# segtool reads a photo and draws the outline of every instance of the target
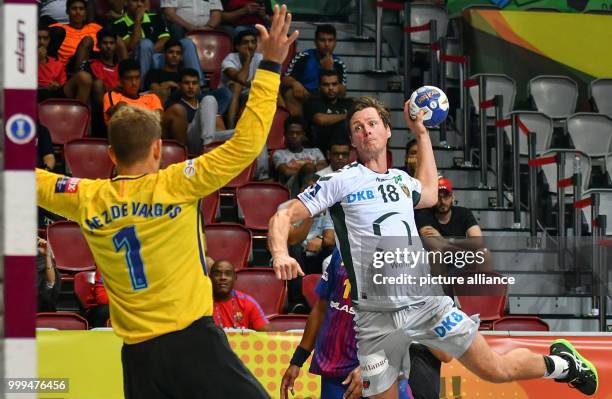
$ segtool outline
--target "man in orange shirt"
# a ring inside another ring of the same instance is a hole
[[[87,7],[86,0],[67,0],[66,9],[69,19],[69,24],[63,24],[59,23],[50,25],[55,48],[57,48],[57,59],[65,65],[69,65],[69,70],[77,72],[82,62],[89,59],[92,51],[98,51],[97,45],[96,34],[102,27],[95,23],[85,23],[87,15]]]
[[[119,63],[119,87],[105,94],[103,98],[103,102],[104,118],[106,123],[117,109],[125,105],[131,105],[157,111],[161,114],[163,108],[160,100],[157,95],[150,93],[138,95],[141,82],[140,69],[138,61],[131,59],[125,59]]]
[[[43,101],[49,98],[75,98],[85,103],[88,103],[92,85],[92,77],[86,72],[82,71],[67,79],[65,65],[56,59],[48,55],[48,48],[50,40],[49,28],[45,27],[39,27],[38,32],[38,101]]]

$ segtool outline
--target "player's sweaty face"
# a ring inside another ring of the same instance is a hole
[[[376,109],[370,107],[354,113],[350,122],[351,138],[353,145],[359,153],[376,153],[385,150],[388,139],[390,136],[390,128],[385,126],[381,118]]]

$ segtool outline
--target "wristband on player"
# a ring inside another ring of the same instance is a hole
[[[293,355],[290,361],[290,364],[295,365],[301,368],[310,355],[311,352],[305,349],[298,345],[295,350]]]

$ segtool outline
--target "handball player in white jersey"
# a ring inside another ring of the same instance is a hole
[[[545,377],[568,383],[586,395],[593,395],[598,388],[597,368],[579,354],[568,341],[562,340],[553,341],[548,357],[536,354],[526,349],[516,349],[502,355],[493,351],[478,332],[479,320],[471,318],[455,307],[451,299],[443,295],[439,286],[422,286],[407,283],[393,284],[381,278],[410,275],[417,279],[430,273],[426,258],[415,263],[404,260],[383,261],[374,254],[397,249],[418,252],[422,247],[414,219],[414,208],[427,208],[436,204],[438,193],[438,175],[429,133],[423,124],[422,112],[414,120],[408,115],[409,103],[404,104],[404,118],[409,129],[416,135],[419,158],[419,168],[415,179],[399,169],[388,169],[386,156],[387,142],[391,136],[390,113],[382,103],[370,97],[362,97],[355,100],[347,119],[351,142],[358,154],[358,161],[322,178],[315,184],[280,209],[270,221],[269,245],[273,258],[273,266],[278,279],[291,279],[303,274],[297,261],[288,255],[287,241],[290,225],[328,209],[333,220],[337,244],[346,268],[350,284],[350,294],[355,305],[357,331],[358,357],[362,371],[364,396],[375,398],[397,398],[397,379],[400,374],[409,375],[409,347],[412,342],[417,342],[449,353],[482,379],[498,383]]]

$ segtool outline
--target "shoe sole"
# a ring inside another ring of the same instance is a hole
[[[590,395],[589,396],[595,395],[598,389],[599,382],[597,368],[589,361],[580,354],[570,342],[564,339],[560,339],[553,341],[552,345],[556,344],[560,344],[564,345],[570,349],[573,353],[579,357],[582,362],[583,362],[594,372],[596,380],[596,388],[594,392]]]

